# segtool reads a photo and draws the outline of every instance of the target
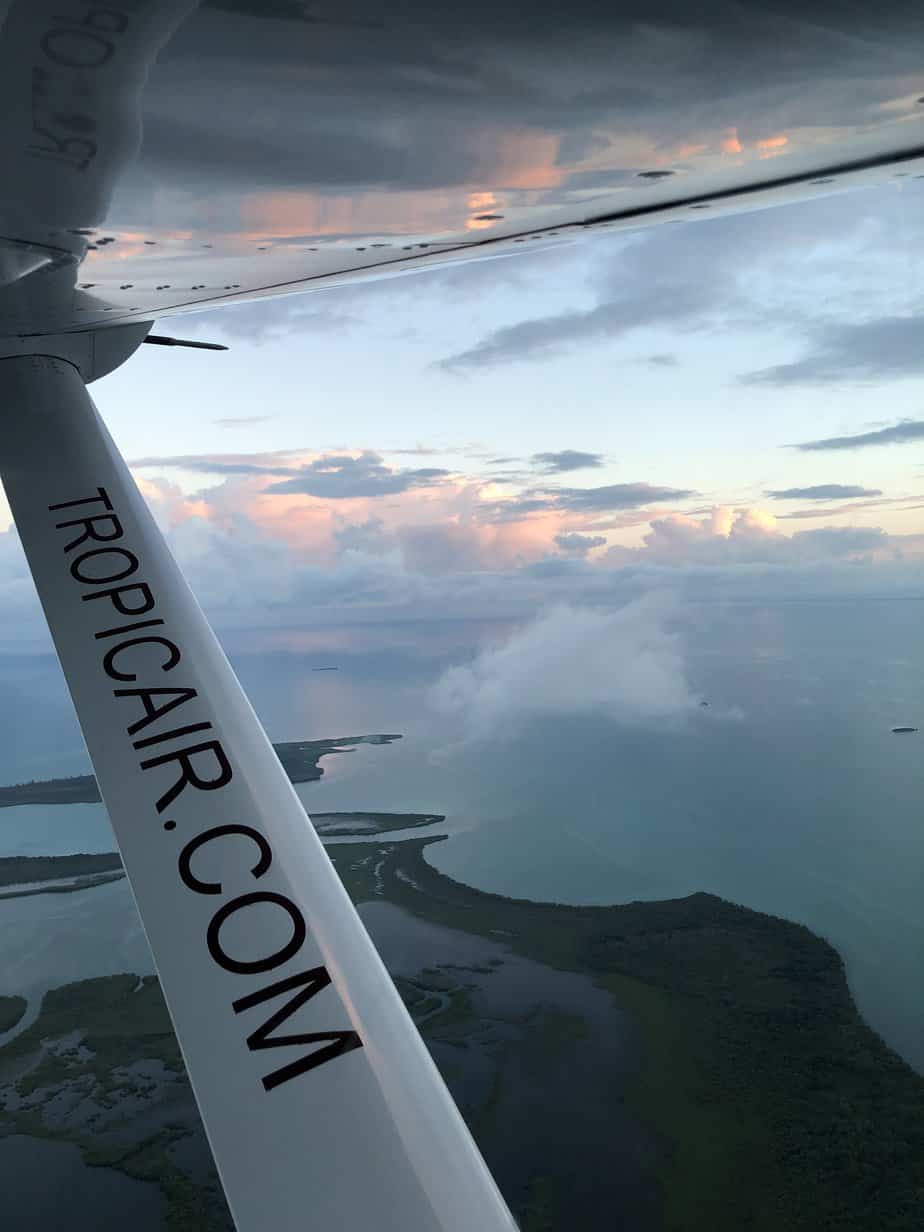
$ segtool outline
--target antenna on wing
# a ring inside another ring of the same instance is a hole
[[[149,334],[143,341],[146,343],[164,346],[173,346],[220,351],[225,351],[229,349],[226,345],[199,341],[176,339],[168,336],[154,335]]]

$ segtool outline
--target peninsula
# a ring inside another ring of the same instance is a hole
[[[362,745],[385,745],[401,739],[401,734],[385,733],[311,741],[281,742],[273,746],[287,775],[294,784],[320,780],[324,772],[319,763],[323,757],[337,753],[347,753]],[[101,797],[94,775],[82,775],[70,777],[28,782],[0,787],[0,808],[26,804],[59,804],[100,803]]]
[[[916,1232],[924,1176],[924,1082],[865,1024],[855,1008],[837,951],[802,926],[700,893],[681,899],[603,907],[576,907],[519,900],[477,891],[438,872],[425,860],[430,837],[333,844],[327,849],[391,968],[397,985],[525,1232],[590,1231],[604,1225],[685,1232],[815,1232],[819,1230]],[[0,1047],[0,1152],[6,1135],[29,1135],[76,1143],[88,1161],[161,1186],[173,1223],[189,1232],[232,1232],[203,1132],[156,979],[127,974],[70,983],[46,993],[37,1017]],[[32,878],[91,868],[50,862],[18,869]],[[0,1020],[11,1027],[23,1016],[24,1001],[10,996],[0,1002]],[[199,1160],[192,1173],[177,1161]]]

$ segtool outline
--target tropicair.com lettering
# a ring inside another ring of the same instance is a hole
[[[138,753],[138,765],[154,786],[153,810],[160,817],[188,792],[214,792],[226,787],[234,777],[233,766],[208,718],[185,723],[183,709],[200,696],[195,688],[182,681],[183,651],[158,611],[157,599],[150,585],[141,578],[142,566],[138,556],[124,544],[124,528],[106,490],[100,486],[95,495],[47,507],[59,517],[54,529],[67,533],[63,549],[73,581],[81,587],[80,599],[98,610],[100,628],[94,634],[101,672],[113,683],[112,694],[122,709],[127,744]],[[213,843],[231,844],[240,857],[244,876],[257,882],[272,870],[274,855],[269,839],[252,825],[235,823],[213,826],[188,838],[176,861],[180,883],[192,894],[222,898],[207,927],[205,942],[210,959],[221,969],[238,976],[267,976],[297,957],[309,932],[301,908],[286,895],[263,887],[228,897],[221,882],[208,879],[208,854]],[[290,994],[245,1040],[253,1053],[281,1047],[311,1049],[261,1078],[267,1092],[363,1044],[356,1031],[348,1030],[279,1034],[279,1029],[305,1004],[332,984],[329,971],[322,965],[291,974],[238,996],[230,1005],[236,1015]],[[274,952],[259,958],[242,958],[229,950],[221,932],[228,921],[257,906],[273,908],[288,925],[289,939]],[[161,823],[166,832],[175,832],[178,823],[169,818]]]

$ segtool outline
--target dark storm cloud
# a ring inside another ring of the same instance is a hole
[[[802,359],[745,374],[741,379],[745,384],[783,387],[797,384],[814,385],[844,382],[862,382],[914,377],[924,374],[924,347],[920,344],[924,333],[924,316],[890,316],[856,324],[844,322],[817,330],[815,346]]]
[[[913,443],[924,439],[924,421],[905,420],[889,427],[860,434],[826,438],[795,444],[788,447],[804,452],[857,449],[876,446]]]
[[[534,464],[539,466],[547,473],[563,473],[581,469],[598,468],[604,465],[603,455],[594,453],[568,449],[556,452],[546,452],[534,454],[530,460]]]
[[[824,484],[805,487],[798,487],[780,490],[765,490],[765,496],[777,500],[787,500],[802,499],[826,501],[840,499],[882,496],[882,491],[878,489],[870,489],[857,485]]]

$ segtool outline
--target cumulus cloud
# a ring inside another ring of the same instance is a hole
[[[924,439],[924,421],[904,420],[892,426],[859,434],[825,438],[795,444],[789,447],[804,452],[856,449],[874,446],[913,443]]]
[[[569,449],[557,452],[547,452],[534,454],[530,460],[535,464],[541,466],[546,473],[560,473],[573,471],[581,469],[598,468],[604,465],[603,455],[599,454]]]
[[[769,566],[778,570],[836,562],[871,563],[901,554],[902,546],[909,548],[911,557],[917,554],[917,545],[889,535],[879,527],[824,527],[787,534],[780,529],[773,515],[760,509],[716,507],[707,516],[697,517],[677,513],[654,518],[640,548],[612,547],[605,556],[612,565],[653,564],[688,570],[692,566],[720,567],[753,577],[753,566]]]
[[[632,725],[660,724],[681,719],[698,710],[698,701],[688,685],[680,639],[668,629],[668,605],[663,596],[650,595],[610,612],[564,605],[554,607],[514,633],[506,642],[482,650],[471,664],[455,666],[445,672],[432,691],[432,702],[439,711],[460,720],[465,741],[485,741],[506,737],[529,720],[589,714]]]
[[[483,476],[454,475],[428,487],[410,486],[382,501],[374,477],[379,454],[350,452],[325,459],[337,471],[344,456],[374,471],[365,495],[328,499],[310,494],[273,492],[277,479],[294,478],[320,459],[295,454],[213,454],[218,464],[248,469],[226,475],[221,482],[191,494],[160,476],[138,480],[201,602],[220,629],[391,628],[414,621],[423,646],[450,617],[459,628],[467,621],[518,623],[557,603],[610,611],[643,594],[665,588],[695,600],[922,593],[924,536],[890,535],[876,526],[829,527],[792,534],[765,509],[703,508],[673,513],[661,502],[690,492],[640,483],[589,488],[543,488],[503,502]],[[648,524],[640,546],[606,546],[626,531]],[[0,617],[0,628],[26,620],[25,609],[10,602]],[[17,583],[24,594],[32,592],[23,561]],[[820,501],[805,501],[816,510],[833,508]]]
[[[605,536],[592,536],[575,532],[557,534],[554,541],[562,551],[583,554],[597,547],[602,546],[607,542]]]
[[[361,522],[349,523],[334,528],[333,537],[338,547],[343,551],[357,551],[372,554],[380,554],[391,546],[391,538],[381,518],[371,517]]]
[[[766,496],[775,500],[787,500],[802,499],[826,501],[840,499],[882,496],[882,489],[870,489],[857,485],[824,484],[818,485],[765,491]]]

